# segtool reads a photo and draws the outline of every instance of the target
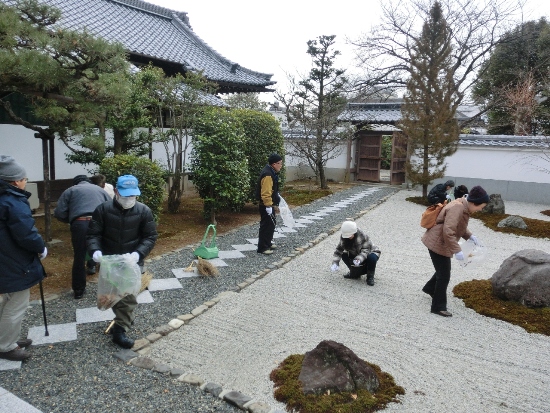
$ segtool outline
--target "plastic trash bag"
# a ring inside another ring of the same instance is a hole
[[[460,263],[460,266],[470,269],[477,267],[481,263],[486,260],[486,247],[482,243],[478,241],[481,245],[477,245],[471,240],[466,241],[462,240],[458,243],[460,245],[465,258],[463,262]]]
[[[280,196],[279,209],[280,214],[283,221],[284,226],[292,228],[295,224],[295,222],[289,207],[288,205],[282,196]]]
[[[98,283],[97,306],[99,310],[106,310],[110,308],[127,295],[137,295],[141,287],[141,270],[135,259],[131,257],[131,253],[121,255],[105,255],[101,257]]]

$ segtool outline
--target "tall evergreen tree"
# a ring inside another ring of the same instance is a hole
[[[522,23],[504,35],[488,60],[479,71],[479,80],[474,89],[473,94],[477,101],[485,106],[488,110],[489,132],[493,134],[514,134],[525,135],[541,133],[550,134],[550,99],[547,99],[550,89],[549,85],[550,75],[550,24],[543,18],[538,21],[530,21]]]
[[[421,35],[412,47],[410,77],[407,86],[401,128],[408,138],[409,155],[406,165],[407,178],[415,185],[422,185],[423,195],[427,196],[427,187],[433,180],[444,176],[446,167],[445,158],[455,152],[457,148],[459,129],[455,116],[456,109],[455,100],[456,88],[454,83],[451,59],[451,32],[443,15],[441,5],[437,2],[432,6],[429,17],[424,23]]]

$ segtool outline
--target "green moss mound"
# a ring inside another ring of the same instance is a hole
[[[550,238],[550,221],[546,221],[522,217],[528,228],[526,229],[503,227],[499,227],[497,226],[499,222],[511,215],[509,214],[492,214],[479,212],[472,215],[472,218],[479,219],[489,228],[497,232],[507,233],[511,234],[527,236],[535,238]]]
[[[454,296],[462,299],[467,307],[472,309],[482,315],[502,320],[521,327],[531,333],[537,333],[545,335],[550,335],[550,308],[528,308],[517,302],[504,300],[499,298],[494,295],[490,280],[475,280],[466,281],[456,285],[453,289]]]
[[[421,205],[428,207],[430,204],[427,198],[425,197],[420,196],[416,196],[414,197],[410,197],[406,198],[406,202],[407,201]]]
[[[354,413],[373,412],[383,409],[391,402],[399,402],[396,396],[405,394],[404,388],[396,385],[392,376],[384,372],[376,365],[366,362],[371,367],[375,370],[381,385],[375,395],[365,390],[360,390],[355,394],[348,392],[319,395],[303,394],[302,386],[298,379],[300,373],[304,355],[290,355],[271,373],[270,378],[274,383],[275,388],[274,395],[276,400],[286,404],[287,410],[302,413]]]

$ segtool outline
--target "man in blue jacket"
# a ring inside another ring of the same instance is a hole
[[[23,318],[29,304],[30,288],[40,282],[44,277],[44,272],[40,260],[46,257],[47,251],[45,244],[36,227],[28,201],[31,194],[25,190],[27,179],[26,170],[10,156],[0,155],[0,307],[0,358],[15,361],[21,361],[30,358],[31,354],[24,349],[33,342],[29,339],[19,340]]]

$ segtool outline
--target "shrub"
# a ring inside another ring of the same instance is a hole
[[[249,186],[249,180],[248,163],[245,151],[246,140],[240,123],[231,112],[222,109],[210,107],[205,109],[194,126],[194,138],[190,169],[193,176],[193,183],[204,203],[204,217],[215,224],[215,211],[224,208],[228,208],[234,211],[239,211],[247,201]]]
[[[165,173],[161,167],[156,163],[146,158],[138,157],[131,155],[118,155],[111,158],[104,158],[99,169],[99,173],[106,175],[106,181],[115,185],[119,176],[130,174],[135,176],[138,180],[141,193],[139,201],[147,205],[152,211],[154,218],[158,222],[161,212],[163,199],[165,192]]]
[[[265,165],[270,154],[277,153],[284,158],[284,140],[279,123],[270,113],[247,109],[235,109],[232,112],[242,125],[246,141],[245,147],[245,151],[248,162],[248,169],[250,178],[249,183],[248,201],[255,201],[255,189],[259,174]],[[283,160],[283,167],[279,174],[279,189],[283,188],[285,179],[284,166]]]

